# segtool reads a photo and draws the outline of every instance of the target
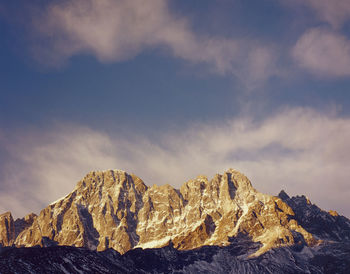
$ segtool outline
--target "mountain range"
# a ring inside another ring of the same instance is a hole
[[[76,186],[72,192],[44,208],[39,215],[31,213],[22,218],[14,220],[10,212],[0,215],[0,273],[47,272],[78,273],[340,273],[350,273],[350,220],[334,211],[326,212],[310,202],[305,196],[290,197],[282,190],[277,197],[261,193],[254,188],[247,177],[233,168],[224,173],[215,175],[210,181],[204,176],[200,176],[183,184],[179,190],[169,185],[157,186],[148,186],[138,177],[120,170],[96,171],[88,173]]]

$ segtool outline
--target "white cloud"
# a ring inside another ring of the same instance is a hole
[[[178,187],[185,181],[203,173],[210,177],[231,167],[241,170],[252,180],[253,184],[258,190],[275,195],[283,188],[290,194],[306,194],[318,205],[327,209],[335,209],[348,216],[350,215],[348,200],[350,194],[349,185],[350,144],[350,119],[342,118],[331,112],[323,113],[308,108],[295,108],[282,110],[274,116],[255,123],[253,117],[241,117],[228,120],[220,124],[196,124],[182,131],[175,131],[160,134],[157,139],[150,139],[138,134],[128,136],[112,135],[79,126],[61,126],[34,133],[23,133],[21,138],[8,140],[6,146],[9,156],[1,168],[3,175],[1,196],[0,209],[13,211],[16,216],[22,216],[32,210],[36,211],[72,190],[77,182],[90,170],[115,168],[122,169],[140,176],[148,185],[169,183]]]
[[[83,53],[94,55],[102,62],[113,62],[132,58],[144,50],[157,48],[169,53],[173,56],[195,64],[207,64],[217,72],[225,74],[233,74],[242,79],[244,83],[253,82],[254,84],[263,82],[266,78],[278,73],[273,62],[276,51],[272,52],[268,47],[253,41],[198,35],[191,30],[190,23],[184,16],[174,15],[169,8],[168,1],[160,0],[138,0],[132,1],[118,0],[82,0],[66,1],[68,0],[49,5],[45,14],[36,18],[34,28],[41,38],[46,37],[46,43],[38,43],[36,54],[47,62],[59,63],[75,55]]]
[[[329,78],[342,77],[348,77],[350,74],[350,41],[346,35],[341,30],[345,23],[349,21],[350,17],[350,1],[346,0],[335,0],[331,1],[325,0],[288,0],[283,2],[295,7],[309,8],[313,11],[315,15],[314,19],[318,20],[318,23],[323,22],[328,23],[328,27],[316,27],[306,30],[302,36],[298,40],[292,51],[292,55],[299,66],[309,71],[315,75]]]
[[[350,76],[350,41],[344,36],[335,32],[322,28],[313,28],[305,32],[299,39],[293,49],[292,54],[299,66],[300,66],[308,70],[317,75],[332,77]]]

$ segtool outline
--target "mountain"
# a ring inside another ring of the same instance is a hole
[[[334,212],[328,213],[320,209],[303,196],[290,198],[283,190],[277,197],[263,194],[254,189],[247,177],[235,170],[231,169],[222,175],[218,174],[210,181],[204,176],[200,176],[183,184],[179,190],[168,185],[147,187],[137,176],[118,170],[91,172],[82,179],[71,193],[43,209],[39,215],[31,214],[14,221],[10,213],[0,214],[0,242],[3,247],[0,253],[3,262],[13,266],[9,271],[18,271],[23,267],[37,267],[37,258],[46,263],[41,268],[49,271],[60,270],[49,267],[63,267],[69,272],[107,272],[160,272],[197,273],[206,270],[226,270],[239,272],[294,273],[326,273],[325,258],[333,262],[337,260],[343,261],[331,269],[342,273],[342,269],[350,265],[348,257],[350,249],[350,221]],[[0,264],[0,270],[6,266]],[[19,261],[26,262],[21,266]]]

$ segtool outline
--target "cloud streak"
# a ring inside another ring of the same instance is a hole
[[[302,8],[303,10],[312,11],[311,21],[313,26],[322,23],[328,23],[327,28],[318,28],[304,29],[308,25],[303,23],[304,33],[295,43],[283,44],[285,37],[262,37],[257,32],[255,36],[260,38],[239,37],[232,34],[228,37],[207,34],[204,30],[197,32],[192,27],[190,18],[174,10],[167,0],[137,0],[133,1],[119,0],[65,0],[61,1],[49,1],[47,5],[34,9],[32,4],[26,11],[32,15],[26,22],[31,21],[29,34],[32,38],[32,53],[36,59],[46,64],[57,66],[64,64],[72,57],[82,55],[93,56],[102,63],[120,62],[131,59],[145,52],[150,52],[178,58],[194,66],[195,70],[205,69],[211,72],[232,77],[238,80],[245,90],[252,90],[260,88],[275,76],[285,78],[293,74],[292,61],[296,61],[299,67],[317,76],[342,77],[349,75],[349,39],[341,29],[350,18],[350,5],[348,0],[307,0],[283,1],[282,7]],[[293,23],[285,33],[289,37],[293,37]],[[299,15],[294,18],[299,21],[304,21]],[[12,16],[21,18],[23,14]],[[294,53],[290,56],[290,47]],[[329,69],[325,67],[330,62]],[[245,25],[250,22],[241,22]]]
[[[157,49],[193,64],[207,64],[215,73],[234,75],[245,83],[249,83],[252,87],[264,81],[272,75],[278,74],[275,62],[276,50],[256,41],[199,35],[192,31],[189,20],[185,16],[174,15],[169,8],[168,1],[160,0],[141,0],[129,1],[121,0],[117,1],[111,0],[82,0],[70,1],[66,0],[48,6],[45,13],[34,19],[34,28],[39,38],[46,43],[36,43],[36,55],[41,59],[52,64],[59,64],[73,56],[81,54],[89,54],[95,56],[100,62],[117,62],[132,58],[144,51],[151,49]]]
[[[22,216],[32,210],[37,211],[51,202],[71,191],[78,180],[91,170],[118,168],[134,173],[142,178],[149,185],[170,183],[177,188],[186,180],[203,173],[210,177],[231,167],[241,170],[252,180],[253,184],[258,190],[276,195],[282,188],[291,194],[306,194],[314,202],[327,209],[335,209],[349,216],[350,210],[348,203],[349,191],[348,184],[350,157],[350,120],[338,117],[335,112],[322,113],[306,108],[291,108],[280,111],[277,115],[258,122],[252,117],[247,116],[231,119],[219,124],[194,124],[181,132],[175,131],[163,133],[152,139],[136,133],[129,136],[114,135],[75,125],[66,125],[56,126],[46,130],[23,134],[19,139],[10,138],[5,144],[9,156],[0,170],[2,177],[0,207],[1,211],[12,210],[16,216]]]

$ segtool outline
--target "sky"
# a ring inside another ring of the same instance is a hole
[[[350,182],[350,1],[346,0],[190,0],[52,0],[12,1],[0,0],[0,212],[11,211],[15,217],[22,217],[31,212],[37,213],[51,202],[71,192],[79,180],[92,170],[121,169],[137,175],[148,185],[162,185],[167,183],[178,188],[186,181],[202,174],[210,178],[232,167],[246,174],[256,189],[275,196],[283,189],[290,195],[306,195],[311,201],[325,210],[334,210],[350,218]]]

